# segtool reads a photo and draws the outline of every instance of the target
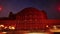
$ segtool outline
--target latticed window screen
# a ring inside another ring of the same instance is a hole
[[[29,29],[35,30],[36,29],[37,30],[41,28],[41,25],[43,27],[41,22],[40,21],[40,16],[38,15],[23,15],[25,16],[21,16],[21,21],[20,19],[19,25],[20,29],[31,30]]]
[[[44,24],[42,23],[42,19],[44,19],[45,18],[43,12],[41,12],[38,10],[34,8],[29,8],[27,9],[28,8],[24,9],[25,10],[21,11],[20,20],[18,27],[21,29],[33,29],[31,30],[35,29],[39,29],[44,28]]]

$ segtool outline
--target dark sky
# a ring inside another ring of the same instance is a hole
[[[48,18],[52,19],[50,18],[55,19],[60,19],[60,13],[58,9],[59,7],[60,9],[60,0],[0,0],[0,6],[2,7],[2,11],[0,11],[0,17],[7,17],[9,13],[9,12],[13,11],[11,12],[16,13],[27,7],[34,7],[40,10],[45,10],[45,11],[47,14]]]

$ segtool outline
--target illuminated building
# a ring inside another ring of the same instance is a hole
[[[0,24],[4,24],[6,26],[14,26],[16,29],[21,30],[39,30],[46,29],[46,27],[50,27],[50,26],[55,25],[59,25],[60,24],[60,20],[55,19],[57,20],[53,19],[49,19],[48,20],[47,15],[44,10],[38,10],[34,8],[30,7],[31,8],[26,8],[19,12],[15,14],[14,14],[11,12],[10,11],[9,17],[5,18],[1,18],[0,20]],[[47,25],[48,25],[48,26],[47,26]]]

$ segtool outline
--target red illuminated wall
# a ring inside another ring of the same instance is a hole
[[[30,7],[31,8],[26,8],[22,10],[23,11],[16,13],[18,14],[13,15],[16,16],[14,17],[12,16],[11,15],[13,14],[10,15],[9,19],[11,16],[11,19],[9,20],[10,19],[6,20],[0,20],[0,24],[4,24],[6,26],[10,26],[11,25],[16,26],[16,29],[24,29],[28,30],[31,29],[29,30],[38,29],[46,29],[46,25],[52,26],[53,25],[58,25],[59,24],[60,26],[60,20],[51,19],[47,19],[47,13],[46,15],[45,11],[41,10],[43,11],[38,10],[34,8]],[[12,17],[14,18],[17,17],[15,18],[17,19],[12,19]]]
[[[18,29],[45,29],[46,25],[50,25],[48,26],[54,25],[58,22],[59,24],[60,20],[52,20],[54,19],[48,20],[47,18],[47,14],[43,11],[44,10],[40,11],[34,8],[25,8],[27,9],[23,9],[21,12],[17,13],[16,20],[18,21],[17,28]],[[18,26],[18,24],[19,24],[19,25]]]

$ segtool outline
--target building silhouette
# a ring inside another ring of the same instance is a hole
[[[30,8],[25,8],[21,11],[15,14],[14,15],[11,11],[9,14],[9,17],[4,18],[0,18],[0,24],[4,24],[6,26],[13,26],[17,29],[22,30],[37,30],[38,28],[38,30],[42,29],[46,29],[46,25],[52,26],[53,25],[60,25],[60,20],[54,19],[48,19],[47,17],[47,13],[43,10],[39,10],[35,8],[29,7]]]

